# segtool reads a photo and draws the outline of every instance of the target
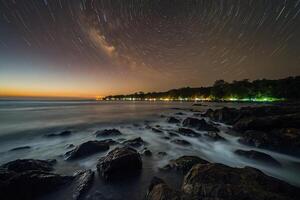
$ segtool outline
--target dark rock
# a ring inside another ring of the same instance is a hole
[[[66,153],[67,160],[71,160],[80,158],[89,156],[96,153],[108,150],[109,148],[109,144],[108,146],[105,142],[99,141],[88,141],[78,146],[74,149]]]
[[[178,131],[181,135],[192,137],[201,137],[201,134],[198,133],[190,129],[186,128],[179,128]]]
[[[194,128],[201,131],[215,131],[215,132],[219,131],[218,128],[214,127],[213,125],[209,124],[203,119],[200,120],[196,118],[189,118],[191,117],[187,118],[183,121],[183,126],[186,127]]]
[[[70,136],[72,132],[70,131],[65,131],[58,133],[54,133],[48,134],[45,136],[50,137],[65,136]]]
[[[213,132],[210,132],[203,134],[210,139],[214,141],[225,141],[226,139],[218,134],[219,133]]]
[[[122,135],[122,133],[117,129],[103,129],[105,130],[98,131],[95,133],[97,137],[102,137],[117,136]]]
[[[267,154],[253,150],[248,151],[242,150],[236,150],[234,153],[238,155],[246,158],[251,159],[264,163],[274,166],[281,166],[281,164],[275,159],[271,156]]]
[[[0,167],[10,171],[18,172],[22,172],[34,170],[39,171],[49,171],[53,170],[53,166],[56,162],[56,160],[43,160],[25,159],[19,159],[6,163]]]
[[[167,120],[168,123],[176,123],[174,124],[180,123],[180,120],[174,117],[169,117]]]
[[[175,113],[175,115],[185,115],[185,113],[180,112],[176,112],[178,113]]]
[[[268,199],[277,200],[296,200],[299,196],[299,189],[284,182],[268,176],[256,169],[248,167],[242,168],[234,168],[219,164],[196,164],[188,173],[184,179],[181,191],[193,197],[193,199],[226,200],[238,200],[242,199],[247,200],[264,200]]]
[[[94,172],[91,170],[84,170],[77,172],[74,176],[73,184],[72,199],[77,200],[81,199],[91,186],[93,182],[94,178]]]
[[[168,140],[172,139],[171,138],[167,136],[163,136],[162,139]]]
[[[124,141],[123,144],[126,145],[133,147],[139,147],[146,144],[146,142],[140,137],[139,137],[129,140]]]
[[[198,157],[194,156],[183,156],[171,161],[170,159],[169,164],[168,164],[161,169],[166,171],[171,170],[176,170],[180,171],[184,173],[187,173],[194,165],[199,164],[205,164],[209,163],[209,162]]]
[[[159,129],[155,128],[151,128],[152,131],[156,133],[163,133],[163,131]]]
[[[221,109],[216,109],[215,111],[211,109],[208,109],[204,115],[202,116],[210,118],[211,120],[228,124],[232,125],[233,124],[241,117],[241,114],[238,109],[225,107]]]
[[[148,156],[152,156],[152,152],[150,150],[146,149],[143,151],[143,155]]]
[[[162,157],[167,155],[167,153],[165,152],[158,152],[157,154]]]
[[[202,106],[204,105],[200,103],[196,103],[191,106]]]
[[[119,178],[121,176],[131,175],[131,174],[140,172],[140,171],[142,167],[142,161],[140,155],[135,149],[128,147],[124,147],[120,148],[118,147],[111,151],[104,157],[99,160],[97,165],[97,169],[100,175],[106,179],[111,179],[115,177]]]
[[[73,144],[69,144],[69,146],[68,144],[66,148],[69,149],[74,148],[76,146]]]
[[[146,196],[146,200],[183,200],[185,199],[183,194],[181,192],[171,189],[162,179],[155,177],[154,177],[151,182]]]
[[[168,133],[170,137],[178,137],[179,135],[177,133],[170,131]]]
[[[109,145],[114,145],[118,144],[118,142],[112,139],[106,139],[104,140],[99,140],[101,141],[98,141],[102,143],[111,146]]]
[[[22,146],[14,148],[13,148],[9,151],[17,151],[26,149],[30,149],[32,147],[28,146]]]
[[[184,146],[188,146],[192,144],[191,143],[185,140],[179,139],[174,139],[176,140],[172,140],[171,142],[176,144]]]

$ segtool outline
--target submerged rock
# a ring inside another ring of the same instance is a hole
[[[174,124],[180,123],[180,120],[174,117],[169,117],[167,120],[168,123],[176,123]]]
[[[179,128],[178,131],[180,134],[185,136],[192,137],[201,137],[201,134],[194,131],[190,129],[186,128]]]
[[[101,141],[89,141],[82,144],[81,144],[74,149],[70,151],[68,151],[65,155],[67,158],[67,160],[80,159],[78,158],[86,157],[99,152],[105,151],[109,149],[109,145],[105,142]]]
[[[143,153],[142,154],[146,156],[150,156],[148,157],[152,156],[152,152],[148,149],[144,149]]]
[[[214,141],[225,141],[226,139],[218,134],[219,133],[213,132],[210,132],[203,134],[210,139]]]
[[[200,158],[196,156],[183,156],[171,161],[170,159],[169,164],[160,169],[168,171],[171,170],[175,170],[180,171],[184,173],[187,173],[194,165],[199,164],[205,164],[209,163],[209,162]]]
[[[129,147],[124,147],[120,148],[118,147],[113,150],[109,152],[106,156],[98,160],[97,169],[100,175],[106,179],[111,179],[116,177],[132,175],[132,174],[140,172],[140,171],[142,167],[142,162],[140,154],[134,149]]]
[[[33,170],[40,171],[51,171],[53,170],[53,166],[56,162],[56,160],[44,160],[26,159],[19,159],[12,161],[5,164],[0,167],[3,169],[5,169],[10,171],[19,172],[29,171]]]
[[[159,129],[155,128],[152,127],[151,130],[156,133],[163,133],[163,131]]]
[[[165,152],[158,152],[157,155],[163,157],[167,155],[167,153]]]
[[[168,133],[170,137],[178,137],[179,135],[177,133],[170,131]]]
[[[59,133],[54,133],[48,134],[45,136],[50,137],[65,136],[70,136],[72,132],[70,131],[63,131]]]
[[[95,133],[97,137],[102,137],[117,136],[122,135],[122,133],[117,129],[103,129],[105,130],[96,131],[96,133]]]
[[[186,127],[194,128],[201,131],[217,131],[215,132],[219,131],[219,129],[210,124],[207,123],[204,119],[200,119],[188,117],[189,118],[186,118],[183,122],[183,126]]]
[[[267,164],[278,167],[279,166],[281,166],[281,164],[275,159],[271,156],[267,154],[253,150],[248,151],[242,150],[236,150],[234,153],[240,156],[250,159],[254,160]]]
[[[146,142],[140,137],[139,137],[129,140],[124,141],[123,144],[133,147],[139,147],[146,144]]]
[[[171,140],[171,142],[176,144],[184,146],[188,146],[192,144],[191,143],[185,140],[181,139],[173,139],[175,140]]]
[[[197,164],[187,174],[184,179],[182,187],[182,192],[189,195],[194,199],[224,200],[236,200],[240,199],[263,200],[267,199],[282,200],[296,200],[299,196],[299,189],[284,182],[268,176],[256,169],[248,167],[242,168],[234,168],[219,164]]]
[[[19,147],[18,147],[10,149],[10,151],[17,151],[26,149],[30,149],[32,147],[28,146],[21,146]]]

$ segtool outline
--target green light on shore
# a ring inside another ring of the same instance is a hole
[[[241,98],[243,99],[237,98],[232,98],[226,99],[224,100],[233,101],[244,101],[248,102],[246,101],[251,102],[273,102],[278,101],[282,101],[286,100],[281,98],[267,97],[261,97],[257,98]]]

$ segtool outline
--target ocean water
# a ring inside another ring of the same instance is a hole
[[[16,159],[30,158],[41,159],[57,159],[58,163],[55,167],[56,173],[71,175],[81,169],[96,169],[97,160],[108,153],[106,152],[100,153],[74,161],[65,161],[64,154],[71,149],[66,148],[70,144],[78,145],[89,140],[100,140],[108,138],[96,138],[94,133],[98,130],[109,128],[118,128],[124,135],[111,138],[120,141],[140,137],[147,142],[146,147],[153,152],[153,157],[143,157],[143,169],[137,177],[122,179],[112,182],[105,182],[96,174],[95,182],[85,199],[111,198],[116,199],[140,199],[144,197],[148,186],[153,176],[163,177],[169,185],[175,188],[179,188],[182,180],[182,174],[161,172],[159,168],[167,164],[170,159],[174,159],[184,155],[195,155],[212,162],[222,163],[234,167],[252,166],[261,170],[267,174],[295,185],[300,186],[300,178],[299,159],[294,157],[265,150],[248,147],[237,143],[238,137],[231,134],[230,127],[220,123],[217,127],[221,130],[220,135],[224,137],[227,141],[211,141],[204,137],[196,138],[181,136],[180,137],[190,142],[192,146],[180,146],[172,143],[163,137],[168,135],[168,131],[176,131],[179,127],[178,125],[166,123],[167,117],[174,116],[182,120],[189,116],[197,117],[191,109],[203,112],[209,108],[219,108],[225,106],[231,107],[254,106],[263,105],[230,103],[210,103],[206,102],[201,106],[194,107],[192,102],[107,102],[85,101],[0,101],[0,165]],[[237,149],[254,149],[271,155],[281,163],[283,167],[277,168],[238,157],[233,152]],[[43,197],[41,199],[67,199],[68,190],[61,190]],[[51,133],[58,133],[69,129],[73,133],[67,137],[46,137],[45,135]],[[145,127],[149,125],[161,129],[164,133],[158,134]],[[30,146],[30,148],[11,152],[11,149],[22,146]],[[161,156],[157,152],[166,152],[166,156]],[[137,149],[142,152],[143,147]],[[175,115],[179,112],[184,115]],[[116,147],[111,145],[110,150]]]

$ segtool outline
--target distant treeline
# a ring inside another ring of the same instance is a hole
[[[189,98],[193,99],[195,98],[216,100],[237,99],[248,99],[269,98],[286,99],[291,100],[296,99],[300,99],[300,75],[295,77],[290,77],[282,79],[274,80],[269,80],[265,79],[250,81],[246,79],[229,83],[223,80],[219,80],[215,81],[214,85],[210,87],[191,88],[189,87],[177,89],[173,89],[165,92],[148,92],[150,93],[138,92],[133,94],[125,95],[121,95],[109,96],[105,97],[106,100],[113,99],[120,99],[133,98],[142,100],[147,99],[154,99],[167,98],[174,99]]]

